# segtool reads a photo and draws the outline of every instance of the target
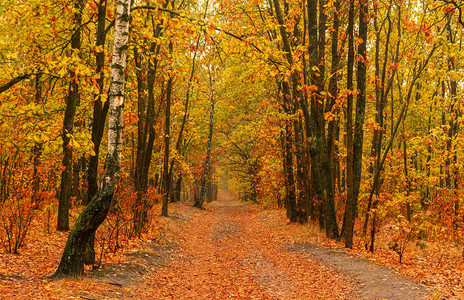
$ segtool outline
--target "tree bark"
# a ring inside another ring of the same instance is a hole
[[[40,187],[40,180],[38,171],[41,163],[41,157],[43,149],[43,143],[39,142],[36,142],[33,148],[33,166],[32,189],[33,192],[32,197],[32,203],[35,207],[39,207],[39,203],[40,203],[42,199],[39,195]],[[41,104],[42,100],[42,91],[41,74],[39,73],[35,79],[35,90],[36,88],[35,97],[35,104]]]
[[[353,143],[353,189],[352,200],[354,210],[357,211],[357,206],[361,180],[363,148],[363,128],[365,116],[366,96],[366,84],[367,58],[366,54],[367,44],[367,39],[368,21],[369,17],[368,12],[368,0],[360,0],[359,27],[359,39],[363,41],[358,46],[358,57],[360,57],[357,66],[357,87],[358,93],[356,103],[356,112],[354,132]],[[352,223],[354,227],[354,217]]]
[[[22,74],[24,75],[20,75],[10,80],[6,83],[0,86],[0,94],[6,91],[18,83],[22,81],[31,77],[31,74]]]
[[[99,90],[99,94],[96,98],[94,105],[91,134],[94,147],[94,155],[90,156],[88,168],[88,186],[86,204],[88,204],[98,191],[98,184],[97,180],[98,176],[98,168],[99,152],[109,105],[109,101],[102,102],[101,96],[104,92],[104,74],[103,70],[105,63],[105,54],[104,47],[106,39],[105,21],[106,17],[107,0],[100,0],[98,7],[98,19],[96,33],[96,46],[101,47],[101,51],[96,51],[95,55],[96,65],[96,72],[101,76],[96,80]]]
[[[73,132],[74,119],[78,103],[80,98],[79,87],[76,73],[70,69],[69,74],[70,80],[68,94],[66,98],[66,108],[63,123],[62,141],[63,157],[62,164],[64,168],[61,176],[59,200],[57,224],[57,230],[62,231],[69,231],[69,216],[70,202],[72,194],[72,171],[73,151],[70,143]],[[72,56],[74,51],[79,51],[81,46],[81,35],[80,26],[82,22],[82,11],[81,11],[83,4],[82,0],[76,0],[73,7],[77,10],[74,14],[74,21],[76,30],[71,38],[71,54]]]
[[[327,104],[326,113],[330,113],[332,115],[328,123],[327,138],[330,166],[330,170],[333,183],[333,189],[335,193],[335,180],[336,176],[335,171],[336,164],[335,163],[335,143],[338,124],[338,109],[334,109],[338,96],[338,81],[340,68],[339,65],[340,57],[338,49],[339,20],[339,2],[338,0],[334,2],[335,11],[333,16],[333,20],[331,52],[332,59],[331,66],[331,71],[328,90],[329,94]]]
[[[353,151],[353,123],[352,119],[353,103],[353,95],[350,93],[347,100],[346,121],[347,147],[347,195],[344,224],[345,226],[344,231],[345,247],[352,248],[354,227],[357,210],[357,199],[354,195],[354,176],[353,172],[354,168]],[[349,7],[348,34],[348,52],[347,75],[347,89],[353,92],[354,47],[354,17],[355,13],[354,8],[354,0],[350,0]]]
[[[339,238],[338,227],[336,219],[334,199],[333,180],[331,172],[331,164],[325,130],[324,105],[324,99],[323,95],[324,89],[325,65],[325,51],[326,15],[324,11],[324,7],[325,1],[321,0],[318,8],[317,1],[313,0],[307,0],[308,20],[308,50],[310,58],[310,76],[313,89],[310,99],[310,107],[311,113],[309,122],[310,122],[312,141],[310,146],[311,164],[313,170],[315,186],[318,198],[322,200],[322,211],[326,235],[331,238]],[[317,12],[319,12],[319,16],[317,18]],[[319,20],[319,25],[316,21]]]
[[[453,229],[455,235],[460,222],[459,218],[460,202],[457,191],[459,187],[459,169],[457,166],[457,153],[455,147],[455,141],[459,133],[459,126],[462,113],[458,103],[457,94],[459,85],[457,81],[450,78],[449,81],[449,97],[451,98],[449,112],[451,116],[448,123],[449,125],[448,136],[446,145],[447,157],[445,161],[446,167],[446,176],[447,186],[452,192],[455,198],[453,208],[454,213],[453,222]],[[448,20],[446,25],[448,33],[447,38],[451,44],[456,44],[456,37],[457,33],[452,31],[451,22],[451,16],[447,15]],[[450,72],[456,70],[456,57],[450,57],[448,60],[448,68]]]
[[[136,232],[140,235],[146,218],[148,208],[145,197],[148,185],[149,169],[156,135],[154,126],[157,118],[159,110],[155,110],[155,98],[154,89],[155,79],[157,72],[157,68],[159,60],[156,57],[160,54],[161,45],[153,41],[150,46],[149,54],[154,56],[153,60],[149,59],[148,67],[147,80],[148,97],[146,103],[143,96],[143,75],[138,70],[138,90],[139,98],[138,108],[139,112],[138,135],[137,160],[136,165],[136,178],[137,198],[134,219]],[[154,38],[159,38],[162,34],[162,29],[163,21],[154,28]],[[168,1],[162,5],[167,8]],[[159,106],[161,109],[161,102]]]
[[[397,120],[393,127],[392,135],[380,162],[374,176],[373,184],[369,194],[368,203],[371,203],[373,198],[374,193],[379,183],[381,170],[382,170],[388,153],[392,147],[395,136],[401,122],[406,114],[411,97],[413,89],[417,80],[421,75],[426,68],[429,62],[435,51],[441,45],[435,44],[429,53],[427,57],[420,64],[418,70],[413,72],[414,75],[410,84],[406,98]],[[364,223],[363,234],[365,235],[367,230],[368,218],[371,208],[368,206],[366,213],[366,218]],[[373,240],[371,240],[371,246],[370,248],[372,252],[374,248]],[[373,209],[377,208],[376,207],[376,203],[374,201]],[[373,226],[375,227],[375,223]]]
[[[285,149],[285,160],[284,158],[285,166],[285,170],[284,168],[286,183],[286,202],[285,200],[286,214],[288,219],[293,222],[297,216],[296,198],[295,183],[293,169],[293,160],[292,141],[292,137],[293,133],[292,130],[292,126],[289,120],[286,120],[285,137],[284,141]]]
[[[181,196],[182,178],[182,173],[179,173],[177,179],[176,178],[174,189],[172,195],[172,202],[180,202],[181,200]]]
[[[292,144],[294,135],[300,134],[300,132],[294,132],[291,124],[289,120],[285,120],[286,129],[285,138],[286,143],[285,148],[285,154],[286,168],[285,172],[286,176],[286,183],[287,195],[286,200],[287,216],[291,222],[298,220],[298,210],[296,198],[295,181],[293,171],[293,153]],[[305,120],[305,125],[307,125],[308,119],[308,112],[306,103],[301,92],[298,88],[298,76],[296,72],[292,72],[291,76],[292,90],[290,87],[289,83],[284,80],[281,84],[283,95],[283,104],[285,113],[289,115],[295,113],[296,102],[300,100]],[[283,44],[283,50],[285,51],[287,63],[291,67],[294,63],[290,41],[287,32],[283,14],[278,0],[273,0],[275,15],[280,26],[280,34]],[[302,161],[298,161],[302,154],[302,149],[297,149],[297,163],[303,163]],[[296,127],[297,131],[299,129],[297,125]],[[300,137],[296,137],[297,141]],[[306,126],[306,131],[308,131]]]
[[[376,91],[377,102],[376,109],[376,121],[380,127],[384,127],[383,112],[384,108],[386,105],[386,100],[389,92],[390,92],[396,72],[396,68],[393,70],[387,87],[385,87],[385,77],[388,54],[387,56],[390,35],[391,33],[390,8],[387,13],[387,17],[389,24],[387,35],[386,48],[384,54],[384,60],[381,81],[382,90],[378,89]],[[382,144],[383,130],[375,130],[372,148],[371,152],[371,156],[375,158],[375,164],[371,166],[369,171],[374,175],[377,170],[380,166],[381,160],[381,148]],[[396,55],[394,61],[397,63],[399,59],[399,55],[401,36],[401,6],[398,6],[398,21],[397,25],[398,33],[398,39],[396,49]],[[366,234],[369,221],[369,214],[367,212],[363,226],[363,235]],[[373,189],[378,195],[380,191],[380,180],[374,181]],[[369,198],[367,206],[367,211],[370,212],[372,205],[372,199]],[[391,133],[393,137],[393,93],[392,96],[392,117],[391,115],[392,131]],[[379,69],[378,73],[380,74],[380,68],[378,61],[378,53],[376,56],[376,69]],[[371,243],[372,245],[373,236],[371,233]],[[380,36],[376,38],[380,41]],[[401,89],[398,90],[401,94]]]
[[[169,156],[170,142],[171,110],[171,100],[173,84],[173,76],[172,73],[169,77],[167,85],[165,116],[164,142],[164,158],[163,163],[164,185],[164,193],[162,207],[162,216],[168,217],[168,205],[170,197],[171,175],[169,171]],[[173,45],[170,41],[169,48],[170,55],[172,55],[173,49]]]
[[[195,45],[196,50],[193,55],[192,62],[192,66],[187,87],[186,95],[184,103],[184,113],[178,135],[177,140],[175,144],[175,151],[178,152],[180,148],[181,144],[183,140],[183,134],[189,115],[189,109],[191,92],[193,87],[194,77],[195,72],[196,68],[196,60],[198,53],[198,49],[200,42],[200,35],[197,36],[196,47]],[[173,175],[173,169],[177,159],[173,156],[169,170],[169,175],[171,179]],[[180,197],[172,196],[173,202],[180,201]],[[207,10],[207,5],[204,13],[206,14]],[[179,174],[179,178],[182,178],[182,174]]]

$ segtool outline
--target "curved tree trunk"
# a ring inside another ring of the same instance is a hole
[[[104,88],[104,73],[105,55],[104,48],[107,32],[106,27],[106,18],[107,0],[100,0],[98,6],[98,21],[96,31],[96,46],[101,46],[102,50],[95,53],[96,65],[96,72],[101,76],[96,80],[99,88],[99,94],[96,98],[94,105],[91,136],[94,147],[94,155],[90,156],[87,172],[87,181],[88,183],[87,196],[85,200],[85,204],[89,204],[98,191],[98,184],[97,180],[98,176],[98,172],[99,152],[109,105],[109,101],[101,102],[101,94],[103,94]],[[92,265],[95,263],[95,255],[94,246],[95,238],[93,234],[89,240],[88,245],[85,250],[85,264]]]
[[[98,166],[99,150],[104,130],[104,126],[108,110],[108,100],[104,104],[101,100],[101,96],[98,96],[94,103],[94,108],[92,122],[92,141],[94,145],[94,149],[95,155],[91,156],[90,155],[88,171],[88,186],[86,204],[90,202],[97,192],[98,188],[97,180],[98,174]],[[106,30],[105,25],[107,0],[100,0],[98,7],[98,20],[96,32],[96,46],[104,46],[106,39]],[[96,80],[99,87],[99,95],[103,94],[104,88],[104,77],[103,70],[105,62],[104,56],[105,56],[104,47],[102,51],[96,52],[95,57],[97,66],[96,71],[101,76]]]
[[[115,29],[112,62],[111,69],[111,80],[109,98],[109,118],[108,141],[108,151],[105,164],[104,182],[97,194],[81,213],[78,218],[69,236],[59,265],[57,270],[53,276],[64,274],[82,275],[84,272],[84,250],[90,237],[97,229],[105,219],[109,210],[115,187],[119,174],[122,150],[123,109],[124,105],[124,90],[127,46],[129,33],[130,0],[119,0],[117,3],[116,12]]]

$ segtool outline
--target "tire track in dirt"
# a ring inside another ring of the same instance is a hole
[[[196,210],[196,214],[181,230],[180,250],[174,261],[162,268],[147,282],[151,291],[153,299],[270,299],[269,295],[258,285],[253,281],[253,277],[240,265],[240,258],[243,254],[240,247],[235,247],[231,242],[238,233],[237,225],[224,222],[220,222],[217,215],[218,211],[214,209],[203,210],[199,211],[191,207],[192,210]]]
[[[288,250],[285,246],[284,240],[275,234],[272,229],[267,226],[257,216],[259,209],[246,205],[241,205],[236,202],[237,210],[231,213],[233,219],[242,226],[242,231],[240,235],[250,254],[256,261],[256,275],[269,292],[278,299],[358,299],[355,285],[345,276],[335,271],[316,261],[309,259],[302,259],[298,254]],[[234,201],[230,200],[229,205],[233,205]]]
[[[286,274],[281,271],[276,269],[274,265],[267,259],[266,255],[258,245],[256,240],[251,240],[244,229],[244,224],[239,224],[238,220],[247,215],[244,212],[244,207],[236,202],[228,201],[222,201],[217,207],[217,212],[215,218],[215,226],[211,233],[214,239],[224,235],[226,229],[229,240],[224,243],[231,243],[243,249],[244,256],[240,257],[240,261],[243,266],[251,275],[258,284],[268,293],[270,297],[278,299],[289,298],[291,294],[291,289],[293,282]]]

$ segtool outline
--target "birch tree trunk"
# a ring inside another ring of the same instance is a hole
[[[108,151],[105,164],[104,182],[96,195],[80,214],[69,236],[59,265],[57,270],[52,277],[63,274],[82,275],[84,272],[84,252],[88,239],[97,229],[105,219],[109,210],[115,187],[119,174],[122,150],[123,109],[124,105],[124,91],[127,47],[129,32],[130,0],[119,0],[117,3],[116,12],[114,40],[111,70],[111,78],[109,98],[109,117],[108,140]]]

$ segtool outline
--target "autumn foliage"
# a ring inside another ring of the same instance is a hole
[[[301,1],[150,1],[132,2],[126,67],[122,75],[125,79],[121,167],[108,215],[95,238],[92,266],[100,266],[99,254],[120,249],[131,238],[142,237],[158,220],[157,204],[164,203],[162,214],[168,216],[168,203],[180,201],[216,200],[218,188],[236,190],[240,200],[257,203],[267,208],[284,208],[290,222],[317,224],[330,238],[342,241],[346,247],[390,254],[400,263],[409,262],[409,253],[424,253],[442,243],[451,245],[457,254],[464,246],[462,108],[462,6],[456,2],[428,0],[413,2],[315,0]],[[37,231],[38,222],[45,226],[47,234],[69,227],[107,179],[103,177],[107,149],[107,118],[116,2],[111,0],[89,1],[82,0],[40,1],[8,1],[0,6],[0,245],[2,251],[18,254]]]

